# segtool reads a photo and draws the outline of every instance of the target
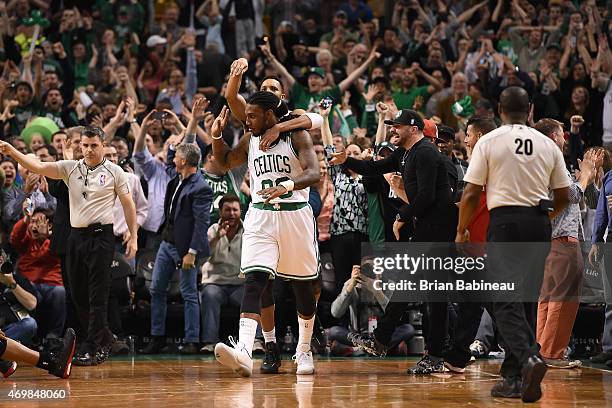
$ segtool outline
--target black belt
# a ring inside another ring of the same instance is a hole
[[[540,206],[529,207],[521,206],[500,206],[502,207],[497,207],[489,211],[491,217],[495,217],[509,215],[529,215],[544,216],[548,216],[548,213],[543,210]]]
[[[106,231],[111,231],[112,233],[113,228],[113,224],[104,224],[96,223],[90,225],[86,227],[80,228],[72,227],[72,231],[73,231],[80,234],[91,234],[98,233]]]

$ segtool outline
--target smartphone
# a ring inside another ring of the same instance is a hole
[[[153,113],[152,118],[154,120],[159,120],[161,121],[165,119],[168,115],[168,113],[163,111],[155,111],[157,112]]]
[[[319,105],[320,105],[321,109],[325,109],[323,110],[330,108],[333,104],[333,99],[329,97],[325,97],[327,98],[322,99]]]

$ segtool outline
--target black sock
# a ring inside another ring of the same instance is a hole
[[[50,354],[46,351],[42,351],[39,355],[39,360],[35,366],[44,370],[49,371],[52,367],[53,363],[51,359]]]

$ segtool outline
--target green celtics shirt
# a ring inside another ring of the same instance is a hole
[[[308,88],[303,86],[302,84],[296,81],[291,89],[291,99],[296,109],[303,109],[307,111],[313,107],[318,105],[321,100],[326,97],[329,97],[333,99],[334,104],[339,104],[342,100],[342,94],[339,87],[337,85],[317,93],[313,93],[309,92]]]
[[[414,102],[417,96],[422,96],[424,99],[423,108],[424,108],[430,96],[427,85],[423,86],[417,87],[412,87],[406,91],[398,91],[393,94],[393,100],[396,105],[398,109],[413,109]]]
[[[229,172],[221,176],[214,175],[203,170],[202,172],[206,180],[212,189],[213,191],[213,202],[210,209],[210,225],[216,224],[219,219],[219,203],[222,197],[227,194],[233,194],[238,195],[239,190],[238,188],[233,174]]]

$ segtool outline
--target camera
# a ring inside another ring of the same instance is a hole
[[[168,115],[168,113],[163,111],[155,111],[157,112],[153,113],[152,118],[154,120],[159,120],[161,121],[165,119]]]

